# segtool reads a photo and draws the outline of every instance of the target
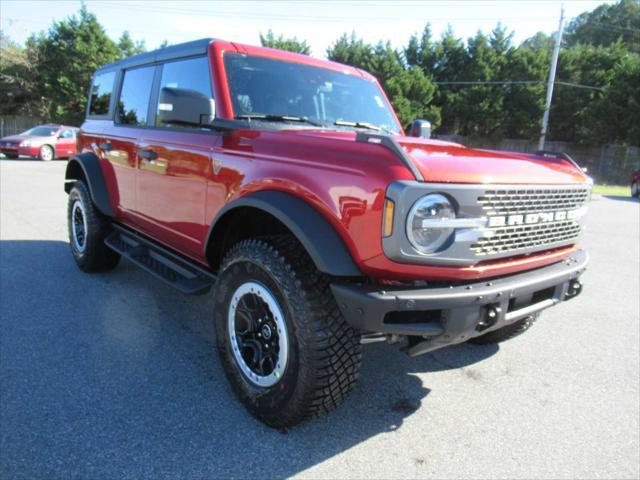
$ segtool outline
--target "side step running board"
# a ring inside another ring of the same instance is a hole
[[[185,294],[205,294],[216,281],[215,275],[195,264],[177,255],[136,233],[118,225],[112,224],[114,230],[105,240],[105,244],[112,249],[141,268]]]

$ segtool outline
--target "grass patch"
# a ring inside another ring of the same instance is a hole
[[[606,185],[594,185],[593,190],[594,194],[604,195],[619,196],[630,197],[630,186]]]

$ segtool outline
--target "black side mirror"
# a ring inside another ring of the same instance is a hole
[[[199,127],[201,125],[211,124],[215,117],[215,101],[211,98],[199,92],[192,90],[167,87],[163,87],[160,92],[158,108],[158,117],[160,124],[172,124]]]
[[[409,135],[414,137],[429,138],[431,137],[431,124],[429,121],[421,119],[416,119],[412,121],[409,130]]]

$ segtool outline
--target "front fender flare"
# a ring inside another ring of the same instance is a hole
[[[68,162],[65,174],[65,191],[69,193],[75,180],[79,178],[79,172],[81,171],[87,184],[92,200],[100,212],[106,216],[110,217],[114,217],[114,213],[110,201],[103,172],[100,166],[98,157],[93,152],[87,152],[71,157]]]
[[[274,217],[288,228],[303,246],[319,270],[332,276],[353,277],[363,276],[362,272],[355,263],[343,240],[326,218],[315,208],[298,197],[281,191],[268,190],[256,192],[237,199],[225,206],[216,216],[209,229],[205,244],[205,254],[210,241],[215,241],[215,230],[221,219],[235,209],[243,207],[252,207],[266,212]]]

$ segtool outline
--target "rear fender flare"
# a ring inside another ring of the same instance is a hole
[[[107,217],[114,217],[114,213],[110,201],[103,172],[100,165],[98,157],[93,152],[86,152],[81,154],[71,157],[68,162],[65,174],[65,192],[69,193],[73,185],[73,182],[79,178],[78,172],[81,171],[87,184],[92,199],[98,210]]]

